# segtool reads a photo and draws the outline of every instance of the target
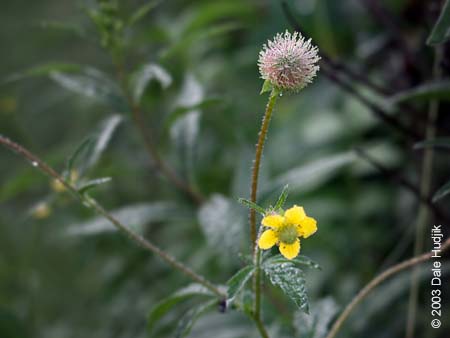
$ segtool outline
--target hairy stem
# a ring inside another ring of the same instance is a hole
[[[350,314],[355,308],[374,288],[380,284],[385,280],[390,277],[408,268],[416,265],[431,259],[433,253],[429,252],[420,255],[412,258],[395,265],[389,268],[370,281],[352,300],[336,320],[326,338],[334,338],[343,324]],[[447,238],[440,249],[442,254],[450,248],[450,238]]]
[[[413,338],[416,318],[417,307],[417,303],[419,292],[419,282],[418,280],[420,268],[416,267],[413,271],[411,277],[411,285],[409,297],[408,311],[405,338]],[[424,153],[421,171],[420,188],[420,196],[429,196],[431,188],[432,178],[432,171],[434,152],[434,147],[426,147]],[[428,208],[422,203],[420,203],[415,230],[414,255],[417,255],[423,251],[425,231],[429,215]],[[426,129],[426,140],[431,140],[435,138],[436,132],[436,128],[435,124],[437,119],[439,107],[439,101],[435,99],[430,101],[429,105],[427,126]],[[436,52],[433,68],[433,79],[438,78],[440,74],[439,65],[441,58],[439,49]]]
[[[251,201],[256,203],[257,195],[258,181],[260,165],[265,141],[274,106],[276,102],[279,92],[277,89],[272,89],[266,108],[259,134],[257,145],[256,144],[255,158],[252,171],[251,194]],[[250,217],[251,237],[252,249],[254,253],[255,275],[254,273],[253,284],[255,294],[254,311],[255,320],[262,325],[261,318],[261,267],[260,269],[261,257],[260,251],[256,243],[257,238],[256,225],[256,213],[254,209],[250,209]]]
[[[106,219],[119,230],[129,237],[133,241],[144,249],[157,255],[163,260],[175,269],[180,271],[193,280],[203,285],[220,298],[225,298],[226,294],[221,291],[214,285],[202,276],[198,274],[148,240],[133,231],[128,227],[122,223],[109,213],[98,203],[87,195],[79,192],[76,187],[71,184],[60,175],[56,171],[37,156],[17,143],[1,135],[0,136],[0,144],[13,151],[30,162],[32,166],[58,181],[67,188],[68,191],[84,205],[93,210]]]

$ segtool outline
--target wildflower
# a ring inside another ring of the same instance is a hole
[[[283,215],[273,213],[265,216],[262,221],[262,225],[269,228],[262,233],[258,241],[259,248],[264,249],[269,249],[275,245],[278,245],[281,253],[286,259],[293,259],[299,254],[300,248],[300,242],[299,237],[308,238],[317,231],[317,223],[315,219],[306,215],[303,207],[295,205],[293,207],[285,211]]]
[[[307,40],[298,32],[292,34],[287,31],[284,34],[278,33],[273,40],[264,45],[263,49],[260,53],[258,62],[260,74],[263,79],[270,82],[272,86],[282,90],[295,91],[299,91],[312,81],[319,69],[317,62],[321,59],[318,55],[318,47],[311,45],[311,39]]]

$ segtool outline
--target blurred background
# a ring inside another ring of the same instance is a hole
[[[368,281],[384,269],[413,255],[419,208],[430,211],[424,225],[422,252],[431,248],[429,230],[432,224],[443,224],[447,234],[450,216],[444,184],[449,180],[448,139],[424,145],[430,106],[438,113],[435,138],[449,136],[450,117],[446,112],[450,95],[448,43],[432,47],[426,44],[444,1],[394,0],[298,0],[294,1],[228,0],[119,1],[119,11],[112,14],[109,32],[98,18],[99,5],[94,1],[2,1],[0,15],[0,133],[20,142],[63,174],[68,159],[84,141],[89,140],[73,160],[72,181],[80,184],[94,178],[111,177],[110,181],[91,190],[92,196],[128,225],[216,283],[224,284],[244,263],[249,250],[248,210],[237,203],[238,197],[249,197],[250,172],[256,139],[267,97],[259,94],[262,85],[257,66],[258,54],[264,43],[280,31],[299,29],[319,47],[322,59],[317,79],[298,95],[285,95],[279,100],[270,129],[262,165],[259,196],[261,206],[272,204],[286,183],[291,187],[287,205],[300,204],[318,221],[319,232],[302,244],[302,253],[318,262],[323,269],[306,271],[312,315],[306,318],[279,290],[268,285],[264,305],[265,320],[273,337],[319,337],[332,319]],[[191,282],[156,257],[145,252],[17,156],[1,148],[0,161],[0,338],[118,337],[174,337],[181,316],[200,300],[195,297],[177,305],[161,318],[150,333],[147,327],[148,313],[160,300]],[[391,278],[370,294],[342,328],[341,337],[403,337],[405,332],[411,271]],[[140,133],[129,111],[123,91],[123,76],[129,80],[132,96],[141,105],[145,124],[164,161],[202,198],[200,202],[181,191],[157,169],[157,164],[149,158]],[[211,311],[196,322],[190,337],[258,337],[252,323],[241,313]],[[419,287],[416,327],[416,337],[448,337],[450,322],[444,320],[440,330],[430,329],[429,264],[418,273]],[[434,154],[428,193],[420,190],[423,155],[431,150]],[[443,306],[448,319],[450,290],[446,290]],[[114,31],[120,31],[121,41],[114,40]]]

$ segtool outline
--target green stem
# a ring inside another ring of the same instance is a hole
[[[258,181],[260,165],[267,133],[272,114],[279,92],[280,91],[274,88],[271,92],[263,119],[256,147],[255,158],[252,171],[251,194],[251,201],[256,204],[257,195]],[[254,255],[255,274],[253,280],[253,286],[255,294],[254,310],[254,314],[257,324],[262,326],[261,317],[261,270],[260,266],[261,262],[261,256],[260,251],[256,243],[257,238],[256,227],[256,214],[254,209],[250,209],[250,218],[251,236],[252,248]]]
[[[417,303],[419,292],[419,278],[420,268],[416,267],[413,271],[411,277],[411,285],[409,297],[408,311],[405,338],[413,338],[416,318],[417,307]],[[424,153],[421,171],[420,186],[420,196],[428,197],[430,193],[432,180],[432,172],[434,152],[434,147],[426,147]],[[420,203],[415,230],[414,255],[417,255],[423,251],[426,226],[429,218],[429,209],[424,203]],[[436,132],[435,124],[437,119],[439,107],[439,100],[434,99],[430,101],[429,106],[425,140],[431,140],[435,138]],[[436,49],[433,67],[433,79],[435,80],[440,77],[440,69],[439,65],[442,57],[442,50]]]
[[[115,226],[119,230],[128,236],[132,240],[144,249],[157,255],[172,267],[180,271],[193,280],[203,285],[219,297],[224,299],[227,295],[221,291],[214,285],[202,276],[198,274],[148,240],[133,231],[110,214],[98,203],[87,195],[80,193],[71,183],[67,181],[51,167],[38,157],[25,148],[0,134],[0,144],[15,152],[30,162],[32,166],[63,184],[70,193],[87,207],[93,210],[102,216]]]

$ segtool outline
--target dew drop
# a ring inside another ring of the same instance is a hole
[[[279,96],[282,97],[283,95],[283,93],[280,93]]]
[[[31,164],[33,167],[37,167],[38,166],[38,162],[34,161],[32,161]]]

